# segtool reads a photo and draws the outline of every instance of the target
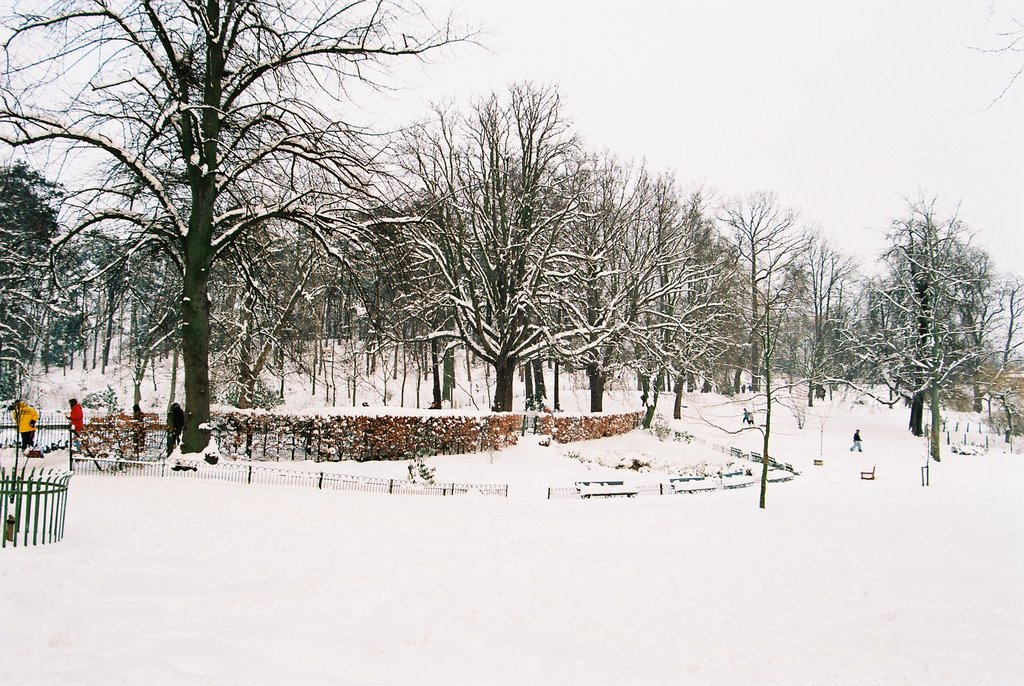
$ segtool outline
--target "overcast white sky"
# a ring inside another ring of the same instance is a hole
[[[1024,55],[991,55],[971,48],[999,46],[998,31],[1008,29],[1011,9],[1024,19],[1022,0],[636,0],[629,2],[566,0],[426,0],[425,5],[435,17],[453,8],[463,22],[484,28],[483,48],[464,44],[407,79],[412,87],[391,103],[393,116],[423,115],[427,101],[486,93],[522,79],[559,84],[568,113],[591,148],[607,148],[626,158],[645,158],[653,169],[674,168],[681,182],[704,185],[726,195],[756,190],[776,190],[782,203],[801,209],[804,219],[818,223],[848,251],[869,260],[878,251],[884,226],[904,211],[906,197],[935,194],[948,209],[960,202],[960,212],[1003,269],[1022,273],[1024,215],[1024,79],[993,105]]]

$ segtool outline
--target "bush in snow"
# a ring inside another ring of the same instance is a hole
[[[103,410],[108,414],[112,414],[117,413],[120,409],[115,391],[108,385],[104,391],[96,391],[86,394],[81,401],[81,405],[85,408],[99,410]]]
[[[412,458],[408,466],[409,479],[414,482],[418,482],[428,484],[434,484],[435,469],[426,465],[426,450],[420,449]]]
[[[651,464],[636,458],[633,458],[631,462],[626,468],[638,472],[645,470],[649,470],[651,468]]]
[[[262,381],[258,380],[252,391],[252,396],[250,399],[251,407],[261,409],[270,410],[284,403],[283,398],[279,397],[277,393],[269,389]],[[240,384],[234,383],[228,389],[219,400],[222,404],[232,405],[237,407],[241,390]]]

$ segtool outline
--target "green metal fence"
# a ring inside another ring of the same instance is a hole
[[[68,483],[73,473],[67,470],[37,469],[26,472],[25,468],[17,471],[0,469],[0,524],[3,528],[3,534],[0,538],[0,548],[22,545],[41,545],[61,540],[64,530]]]

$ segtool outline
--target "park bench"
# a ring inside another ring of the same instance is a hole
[[[687,493],[704,492],[717,490],[718,486],[717,484],[703,476],[686,476],[684,477],[673,477],[669,479],[669,484],[675,493]]]
[[[753,477],[748,477],[743,470],[739,470],[721,474],[721,481],[724,489],[733,489],[751,486],[755,483]]]
[[[794,474],[784,470],[776,470],[771,472],[770,471],[767,478],[768,482],[777,483],[790,481],[794,479]]]
[[[860,471],[860,478],[863,480],[875,480],[875,471],[876,467],[874,465],[870,471]]]
[[[633,497],[637,495],[638,491],[635,487],[626,486],[623,481],[581,481],[574,484],[581,497],[587,499],[595,496],[604,497],[620,496]]]
[[[730,447],[730,457],[737,459],[747,459],[747,455],[742,451],[734,447]]]

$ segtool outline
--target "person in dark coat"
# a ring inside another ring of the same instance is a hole
[[[170,454],[179,443],[185,422],[185,414],[179,403],[172,403],[169,411],[168,420],[169,431],[168,438],[168,454]]]
[[[855,431],[853,438],[853,444],[850,448],[851,452],[855,450],[859,452],[863,452],[862,446],[862,442],[860,434],[859,429]]]

